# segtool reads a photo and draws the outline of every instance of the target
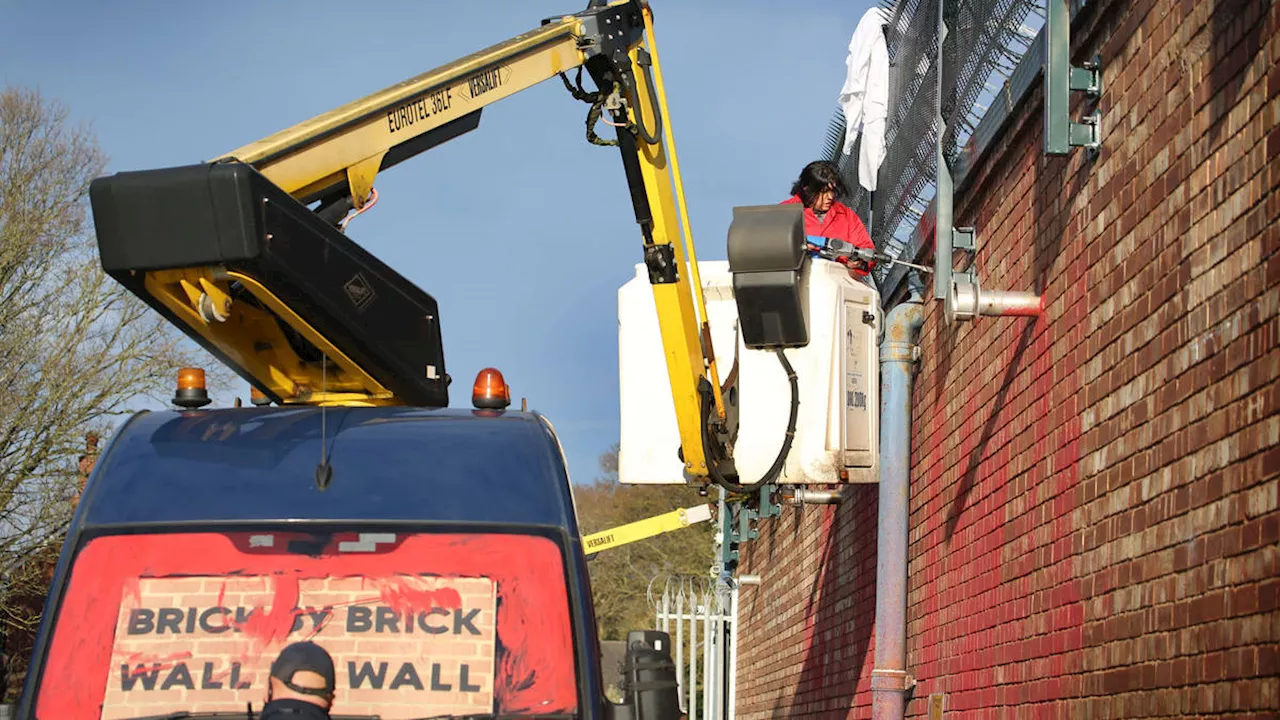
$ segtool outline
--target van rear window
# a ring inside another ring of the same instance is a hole
[[[564,567],[559,547],[547,538],[518,535],[456,535],[374,532],[304,533],[269,530],[238,533],[189,533],[101,536],[88,541],[77,555],[41,673],[36,708],[38,718],[114,720],[175,712],[240,711],[263,704],[269,665],[283,646],[302,639],[322,645],[334,659],[337,690],[332,713],[407,718],[441,715],[573,713],[577,708],[575,663]]]

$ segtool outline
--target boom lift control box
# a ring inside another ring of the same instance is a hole
[[[739,309],[742,340],[747,348],[786,347],[802,347],[808,343],[808,294],[806,265],[810,259],[806,253],[802,207],[797,205],[781,206],[751,206],[734,208],[728,243],[728,264],[733,277],[733,291]]]

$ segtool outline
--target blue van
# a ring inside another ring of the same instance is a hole
[[[588,573],[563,455],[552,426],[537,413],[499,409],[304,406],[142,412],[123,424],[97,461],[71,524],[54,576],[17,717],[65,720],[170,717],[251,717],[264,700],[267,669],[280,647],[307,638],[328,649],[338,671],[333,717],[669,718],[678,714],[674,673],[661,668],[664,653],[629,660],[632,676],[644,684],[626,705],[605,700]]]

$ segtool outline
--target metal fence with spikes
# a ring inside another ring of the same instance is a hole
[[[876,193],[869,192],[858,183],[859,136],[848,155],[841,153],[846,139],[845,117],[838,109],[830,122],[823,153],[839,167],[851,194],[842,200],[863,218],[878,249],[900,257],[911,233],[922,221],[935,191],[938,100],[947,129],[943,139],[943,151],[950,162],[954,160],[1034,39],[1038,25],[1043,24],[1044,0],[882,0],[879,4],[887,19],[883,27],[889,59],[888,108],[885,130],[885,154],[878,173]],[[948,30],[942,49],[941,88],[938,73],[940,11]],[[880,284],[889,269],[881,264],[873,275]]]
[[[672,643],[672,654],[680,687],[681,709],[688,720],[732,720],[737,715],[734,700],[736,689],[736,644],[734,640],[738,591],[716,578],[683,576],[666,578],[659,592],[655,582],[650,585],[647,598],[655,615],[656,629],[669,633]]]

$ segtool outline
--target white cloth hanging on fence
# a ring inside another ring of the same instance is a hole
[[[858,161],[858,175],[860,184],[869,191],[876,190],[876,176],[885,154],[885,125],[887,117],[888,83],[888,54],[883,28],[888,19],[880,8],[872,7],[861,18],[849,43],[846,78],[838,99],[844,115],[846,131],[843,154],[849,155],[859,134],[863,136]]]

